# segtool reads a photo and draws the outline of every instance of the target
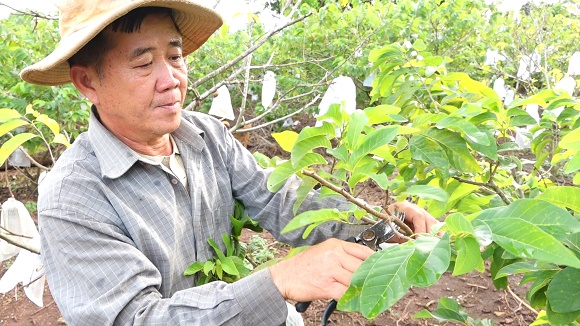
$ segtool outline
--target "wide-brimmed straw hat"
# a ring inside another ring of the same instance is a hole
[[[57,0],[56,5],[60,12],[60,18],[59,22],[61,41],[53,52],[39,62],[23,69],[20,75],[22,79],[30,83],[42,85],[58,85],[70,82],[68,59],[76,53],[100,32],[111,23],[136,8],[156,6],[173,9],[175,21],[183,37],[183,54],[188,55],[200,47],[223,23],[222,18],[215,11],[188,0]]]

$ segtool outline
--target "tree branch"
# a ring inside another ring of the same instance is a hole
[[[197,81],[193,83],[191,87],[194,88],[204,83],[210,79],[218,75],[224,71],[228,69],[243,59],[262,45],[270,38],[275,34],[286,28],[299,22],[303,20],[312,15],[312,12],[309,13],[270,31],[258,42],[238,56],[223,66],[217,69],[211,73],[203,77]],[[190,110],[189,106],[191,106],[191,103],[185,110]]]
[[[312,171],[306,170],[302,170],[303,174],[312,178],[316,180],[324,186],[341,195],[350,202],[365,210],[368,213],[378,218],[386,221],[395,233],[398,236],[402,238],[407,240],[411,240],[410,236],[414,233],[409,227],[396,217],[392,215],[383,207],[383,212],[379,212],[374,209],[366,203],[359,200],[343,189],[337,186],[332,184],[323,178],[319,175]],[[394,222],[405,234],[399,232],[390,224]]]
[[[20,248],[24,249],[36,254],[40,255],[40,250],[38,249],[10,238],[11,237],[0,232],[0,239]]]

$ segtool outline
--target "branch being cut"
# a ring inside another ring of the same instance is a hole
[[[312,171],[306,170],[302,170],[303,174],[315,179],[319,182],[324,186],[338,193],[350,202],[365,210],[368,213],[378,218],[385,220],[389,225],[398,237],[408,240],[411,240],[410,236],[413,234],[413,231],[405,224],[400,220],[391,214],[384,208],[384,212],[379,212],[375,210],[368,204],[359,200],[343,189],[337,186],[332,184],[323,178],[319,175]],[[394,223],[401,228],[401,229],[405,234],[398,232],[390,223]]]

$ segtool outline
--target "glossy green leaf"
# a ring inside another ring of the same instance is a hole
[[[410,187],[403,192],[408,195],[417,196],[423,199],[440,201],[443,202],[447,201],[449,197],[446,191],[440,188],[432,186],[426,185],[415,185]]]
[[[433,312],[428,311],[430,310],[425,309],[413,315],[413,318],[436,318],[439,322],[450,321],[455,321],[467,324],[468,319],[468,315],[458,303],[454,300],[449,298],[445,297],[441,298],[437,307]]]
[[[406,277],[406,269],[407,263],[415,250],[414,246],[406,245],[399,245],[382,250],[374,254],[363,262],[362,264],[352,276],[350,285],[346,292],[340,300],[338,304],[338,309],[345,311],[360,311],[367,318],[373,318],[390,307],[406,294],[411,285]]]
[[[564,136],[558,144],[560,148],[577,151],[580,151],[580,128],[579,128],[570,132]]]
[[[519,261],[512,264],[507,265],[500,269],[497,274],[496,278],[532,272],[547,270],[551,270],[556,271],[560,269],[557,266],[552,264],[539,265],[533,261]]]
[[[410,139],[410,147],[413,159],[424,161],[432,165],[441,171],[441,174],[448,175],[450,167],[450,163],[442,147],[437,143],[433,141],[422,135],[416,135]]]
[[[557,239],[530,222],[516,217],[510,216],[485,220],[484,223],[488,225],[493,234],[493,240],[510,253],[518,257],[541,260],[546,262],[580,268],[580,260]]]
[[[22,116],[19,112],[13,109],[4,108],[0,108],[0,123],[3,123],[10,120],[17,119],[21,118]]]
[[[300,163],[300,160],[314,149],[322,147],[325,148],[330,148],[332,143],[327,139],[325,135],[320,135],[318,136],[314,136],[309,138],[302,141],[297,141],[294,145],[292,149],[291,156],[291,161],[294,166]]]
[[[304,212],[296,216],[286,225],[282,231],[282,233],[287,233],[315,223],[319,223],[318,224],[330,221],[347,221],[350,214],[347,212],[342,212],[337,209],[328,208],[328,209],[313,210]]]
[[[367,155],[374,150],[379,148],[390,143],[394,139],[397,134],[398,126],[387,126],[378,129],[370,133],[364,137],[354,150],[350,158],[348,163],[351,168],[356,166],[363,156]]]
[[[368,123],[372,125],[388,122],[392,121],[392,118],[388,115],[393,114],[397,114],[402,110],[396,106],[388,105],[378,105],[378,106],[366,108],[364,111],[368,118]]]
[[[4,143],[0,148],[0,165],[1,167],[11,154],[20,146],[27,141],[38,136],[30,133],[22,133],[14,136]]]
[[[446,128],[464,133],[467,141],[468,138],[471,142],[479,144],[483,146],[490,146],[490,141],[487,135],[479,130],[476,126],[467,120],[463,118],[454,116],[449,116],[437,122],[436,126],[442,128]]]
[[[459,213],[455,213],[450,215],[445,218],[445,228],[449,230],[454,236],[470,235],[474,235],[474,229],[471,223],[463,214]]]
[[[187,268],[184,272],[183,275],[186,276],[194,275],[196,273],[200,271],[204,268],[205,263],[197,261],[198,262],[195,262],[189,266]]]
[[[293,131],[286,130],[280,133],[272,133],[271,135],[276,141],[280,146],[281,148],[287,152],[291,152],[293,147],[296,142],[298,138],[298,133],[297,133]]]
[[[28,122],[22,119],[13,119],[1,124],[0,125],[0,137],[17,128],[26,125],[28,125]]]
[[[556,238],[561,240],[573,233],[580,232],[580,222],[563,209],[543,200],[533,199],[521,199],[513,202],[510,206],[489,209],[484,211],[476,217],[479,220],[488,220],[507,217],[513,217],[522,219],[528,221]]]
[[[458,170],[464,172],[480,172],[481,168],[478,163],[471,154],[467,148],[466,141],[457,134],[448,130],[432,128],[425,133],[424,135],[433,141],[438,143],[442,148],[447,149],[447,153],[452,153],[452,156],[448,158]]]
[[[356,149],[358,142],[361,137],[363,129],[364,129],[369,121],[368,117],[363,111],[359,110],[355,110],[350,116],[350,120],[348,124],[346,137],[347,139],[348,148],[352,150]]]
[[[307,153],[297,165],[293,166],[291,161],[287,161],[279,165],[271,174],[268,179],[267,185],[269,190],[273,192],[277,191],[286,181],[288,178],[304,168],[316,164],[326,164],[326,161],[321,155],[313,153]]]
[[[555,326],[569,326],[580,317],[580,310],[572,312],[566,313],[558,313],[553,311],[551,306],[548,303],[546,310],[547,315],[550,325]]]
[[[453,272],[453,276],[463,275],[472,271],[475,270],[482,272],[485,270],[484,262],[481,256],[478,243],[474,236],[470,236],[465,237],[457,238],[455,242],[456,252],[457,250],[457,256]]]
[[[36,121],[40,122],[47,126],[51,131],[54,135],[58,135],[60,132],[60,128],[57,122],[53,119],[49,117],[45,114],[40,114],[36,119]]]
[[[536,197],[536,199],[541,199],[561,207],[571,209],[580,214],[580,188],[571,186],[559,186],[557,187],[550,187],[546,189],[543,193]]]
[[[407,278],[412,286],[423,287],[431,286],[437,282],[441,276],[447,269],[450,263],[451,253],[449,237],[447,233],[440,239],[436,237],[423,236],[414,241],[415,251],[408,262],[407,269]]]
[[[554,277],[548,286],[547,295],[550,305],[553,311],[559,313],[569,313],[577,311],[580,311],[580,269],[569,267],[565,268]]]

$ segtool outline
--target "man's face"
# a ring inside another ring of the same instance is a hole
[[[102,74],[93,84],[96,96],[95,104],[102,122],[110,131],[123,141],[136,142],[143,144],[154,142],[164,135],[176,130],[180,124],[181,110],[187,90],[187,71],[182,54],[181,38],[170,17],[154,15],[144,17],[139,31],[128,33],[105,31],[115,47],[105,55],[102,67]]]

